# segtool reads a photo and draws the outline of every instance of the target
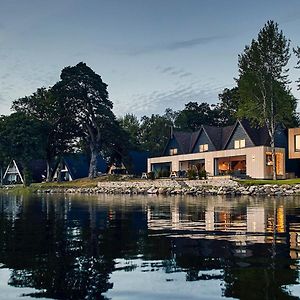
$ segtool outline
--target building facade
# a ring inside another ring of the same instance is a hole
[[[245,120],[242,121],[237,121],[234,125],[225,127],[203,126],[196,132],[171,132],[171,134],[162,156],[148,159],[148,172],[152,171],[156,173],[161,172],[173,172],[180,173],[191,169],[204,170],[211,176],[232,175],[238,177],[248,177],[260,179],[271,179],[273,162],[271,153],[270,140],[266,127],[258,128],[254,128]],[[284,179],[290,171],[286,169],[288,141],[287,130],[279,125],[276,130],[275,142],[276,164],[277,175],[279,179]]]

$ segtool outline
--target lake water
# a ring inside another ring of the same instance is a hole
[[[16,196],[0,194],[0,299],[72,299],[223,299],[300,299],[299,271],[300,265],[300,198],[254,198],[198,197],[116,196],[37,195],[33,196]]]

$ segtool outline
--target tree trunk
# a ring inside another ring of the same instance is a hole
[[[46,163],[46,182],[51,182],[52,180],[51,164],[51,162],[50,158],[47,158]]]
[[[271,132],[271,147],[272,161],[273,165],[272,163],[272,174],[273,180],[275,180],[277,179],[276,168],[276,163],[275,146],[275,127],[276,126],[272,125]]]
[[[24,168],[23,166],[23,184],[26,188],[27,187],[30,185],[31,181],[31,174],[27,165],[28,164],[23,164]]]
[[[97,177],[97,150],[96,146],[92,143],[90,143],[91,159],[90,158],[89,174],[89,178],[91,179]]]
[[[2,187],[3,183],[3,169],[1,165],[0,170],[0,184]]]
[[[57,168],[57,182],[61,182],[62,181],[61,176],[62,162],[62,158],[60,155],[59,162]]]

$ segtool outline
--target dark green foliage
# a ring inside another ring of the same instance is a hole
[[[244,53],[239,56],[239,79],[237,80],[241,99],[241,103],[238,114],[241,117],[245,117],[259,125],[267,125],[270,129],[272,124],[292,122],[296,104],[295,98],[291,94],[287,84],[288,83],[287,66],[290,57],[289,42],[278,28],[278,25],[272,21],[268,21],[264,28],[259,32],[257,40],[252,40],[251,45],[245,47]]]
[[[75,125],[72,118],[70,118],[66,112],[62,102],[62,98],[53,96],[51,89],[39,88],[36,92],[29,96],[24,97],[14,101],[12,107],[13,110],[24,113],[28,116],[36,119],[44,123],[44,129],[43,133],[46,146],[45,155],[47,162],[47,181],[51,181],[51,175],[50,164],[57,155],[61,156],[65,152],[71,151],[73,145],[72,142],[78,134],[78,129]]]
[[[299,46],[295,49],[293,49],[294,52],[297,58],[298,59],[297,64],[295,68],[298,69],[300,69],[300,48]],[[300,78],[296,81],[298,84],[298,90],[300,90]]]
[[[151,171],[152,172],[148,172],[147,175],[148,179],[153,180],[155,179],[155,173]]]
[[[2,156],[6,158],[7,161],[14,159],[20,162],[24,169],[24,185],[30,185],[28,170],[28,164],[32,159],[42,157],[45,155],[45,140],[43,134],[45,126],[42,122],[23,113],[14,113],[8,116],[2,116],[0,119],[0,152]]]
[[[219,94],[219,98],[220,102],[214,107],[214,116],[215,120],[214,122],[218,124],[217,125],[221,127],[224,126],[232,125],[236,122],[237,118],[237,111],[240,104],[240,98],[239,94],[238,87],[235,87],[230,89],[226,88],[223,90],[221,94]]]
[[[276,124],[282,123],[289,125],[296,123],[296,100],[291,94],[288,84],[287,66],[290,56],[290,43],[278,28],[278,24],[272,21],[268,21],[260,31],[257,40],[252,40],[251,45],[246,47],[243,53],[239,57],[239,77],[237,81],[241,100],[238,112],[238,116],[250,120],[253,124],[261,126],[266,125],[270,137],[272,150],[272,158],[275,162],[275,144],[274,140]],[[273,166],[273,179],[276,179],[276,163]]]
[[[141,120],[140,133],[141,134],[140,139],[141,146],[143,150],[148,151],[154,155],[161,155],[168,140],[170,135],[170,127],[173,125],[170,119],[169,119],[164,115],[161,116],[152,114],[151,117],[144,116]]]
[[[193,168],[189,169],[187,171],[187,176],[189,180],[193,180],[197,179],[198,171]]]
[[[178,112],[178,114],[175,120],[175,124],[176,128],[178,128],[182,130],[185,130],[194,131],[200,128],[202,124],[209,125],[215,125],[214,115],[213,110],[209,104],[204,102],[202,103],[192,102],[190,102],[185,105],[185,107],[182,111]]]
[[[55,97],[62,99],[65,111],[67,112],[68,117],[73,119],[80,132],[80,136],[88,146],[91,157],[89,177],[92,178],[96,177],[96,169],[95,165],[97,153],[102,150],[105,144],[115,138],[111,129],[115,129],[118,125],[115,116],[112,111],[113,105],[108,97],[107,86],[102,80],[100,76],[82,62],[73,67],[67,67],[62,70],[61,79],[52,89],[54,93]]]
[[[141,149],[140,140],[140,123],[138,119],[135,115],[131,114],[125,114],[125,116],[118,119],[120,125],[127,134],[128,136],[128,141],[130,145],[130,149],[135,150],[137,150]]]

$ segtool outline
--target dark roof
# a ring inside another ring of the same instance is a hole
[[[30,173],[31,171],[32,181],[35,182],[41,182],[44,180],[45,180],[47,173],[47,167],[46,160],[40,159],[36,159],[38,160],[34,160],[30,161],[29,165]]]
[[[237,126],[240,124],[244,129],[255,146],[270,146],[270,140],[268,132],[266,126],[262,127],[254,127],[246,120],[241,121],[237,121],[234,125],[223,127],[210,126],[206,125],[202,125],[200,130],[194,132],[190,132],[174,131],[173,136],[176,140],[183,154],[187,153],[191,153],[202,131],[205,131],[207,135],[217,150],[224,150],[229,141]]]
[[[88,177],[89,169],[90,158],[86,155],[81,153],[78,153],[74,154],[70,154],[63,156],[63,159],[68,169],[73,180],[76,179]],[[97,157],[97,172],[105,173],[107,170],[107,164],[105,160],[99,155]]]
[[[187,153],[190,151],[191,139],[191,138],[193,134],[192,132],[185,132],[175,131],[174,133],[174,137],[176,140],[179,146],[182,153]]]
[[[150,157],[149,152],[145,151],[130,151],[129,153],[130,165],[129,172],[135,175],[140,175],[144,172],[147,172],[147,159]]]

